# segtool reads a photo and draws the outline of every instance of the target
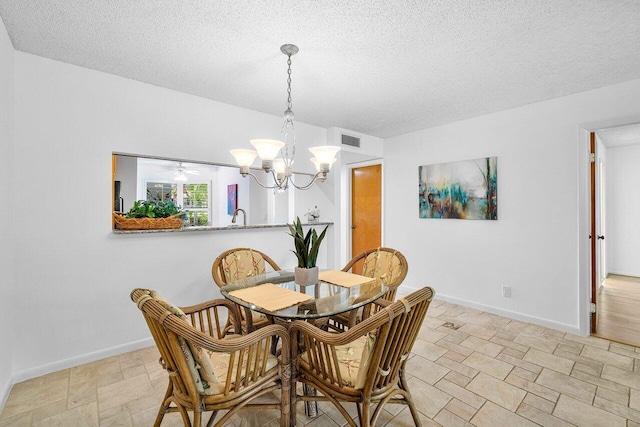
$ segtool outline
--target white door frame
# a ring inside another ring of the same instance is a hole
[[[591,295],[590,249],[589,233],[590,227],[590,210],[589,155],[589,133],[608,128],[640,123],[640,116],[632,116],[630,117],[618,118],[605,121],[582,124],[577,126],[578,180],[578,278],[578,322],[580,334],[586,336],[590,334],[590,299]]]
[[[340,182],[338,191],[341,208],[339,214],[339,231],[340,236],[338,244],[339,249],[337,253],[335,268],[342,268],[351,258],[351,174],[353,168],[375,165],[379,164],[382,165],[382,194],[383,200],[381,216],[384,220],[384,163],[382,158],[374,158],[361,161],[357,161],[342,165],[340,172]],[[382,221],[382,227],[384,227],[384,221]]]

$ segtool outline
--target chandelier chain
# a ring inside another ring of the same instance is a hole
[[[284,120],[281,132],[283,139],[286,144],[281,154],[285,164],[290,168],[294,160],[296,147],[296,143],[294,121],[294,114],[292,110],[291,83],[292,81],[291,76],[292,72],[291,67],[292,62],[291,59],[291,54],[287,54],[288,59],[287,62],[288,67],[287,70],[287,99],[286,110],[284,113]],[[291,132],[291,146],[289,148],[289,133]],[[289,154],[289,149],[291,149],[291,154]]]
[[[287,71],[288,75],[287,82],[288,86],[287,91],[288,95],[287,102],[287,107],[290,111],[292,107],[291,90],[291,68],[292,60],[291,62],[291,57],[289,54],[287,63],[288,65],[288,69]]]

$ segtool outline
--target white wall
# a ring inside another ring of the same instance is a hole
[[[607,229],[606,222],[608,213],[606,206],[608,195],[606,189],[606,182],[604,182],[608,171],[607,160],[607,149],[596,133],[596,146],[595,157],[596,179],[596,235],[607,235]],[[596,292],[600,292],[600,288],[608,273],[608,267],[606,262],[608,241],[596,239],[596,258],[598,279],[596,282]]]
[[[138,162],[136,157],[122,156],[116,156],[116,168],[115,181],[120,181],[120,196],[123,201],[123,205],[121,208],[121,212],[128,212],[139,198],[137,194],[138,188]]]
[[[583,124],[640,114],[640,79],[626,83],[508,110],[388,139],[385,143],[384,207],[385,211],[385,244],[402,250],[409,262],[409,274],[404,283],[407,287],[434,286],[438,297],[564,330],[585,333],[588,280],[584,278],[585,265],[586,211],[584,196],[587,145],[580,128]],[[418,166],[475,158],[498,155],[498,221],[418,219]],[[502,285],[512,286],[512,299],[502,298]]]
[[[13,255],[14,243],[12,229],[14,216],[11,209],[16,206],[12,199],[16,193],[13,188],[13,159],[14,69],[14,51],[3,22],[0,17],[0,179],[3,189],[3,201],[0,205],[0,257],[0,300],[2,304],[0,315],[0,406],[1,409],[10,391],[12,372],[12,349],[15,343],[14,329],[18,312],[14,310],[13,295],[14,276],[13,271]]]
[[[333,220],[338,236],[336,240],[339,246],[334,252],[334,264],[344,266],[351,258],[351,214],[350,210],[351,184],[351,167],[363,162],[372,162],[381,163],[384,152],[384,140],[379,138],[336,127],[328,128],[328,136],[329,144],[341,146],[341,150],[338,155],[338,160],[332,169],[330,179],[334,179],[333,194],[333,200],[339,200],[342,207]],[[360,138],[361,147],[354,147],[342,145],[342,134]],[[383,166],[383,177],[385,172]]]
[[[607,170],[606,174],[607,186],[607,235],[606,233],[608,269],[610,273],[634,276],[640,276],[640,214],[640,152],[640,144],[617,147],[607,149]]]
[[[253,225],[256,224],[266,224],[268,220],[268,198],[273,194],[273,190],[265,190],[254,180],[250,178],[249,183],[251,198],[250,204],[251,208],[250,212],[248,212],[247,224]]]
[[[307,190],[294,192],[294,219],[298,216],[303,224],[308,220],[305,214],[308,210],[318,207],[320,214],[319,222],[334,221],[334,213],[332,208],[333,204],[333,187],[337,174],[330,172],[324,185],[317,185]],[[309,182],[311,177],[305,175],[303,176],[297,176],[297,182],[301,183],[305,185]]]
[[[353,157],[358,161],[364,161],[376,158],[382,158],[384,151],[384,140],[379,138],[337,127],[328,128],[329,145],[341,146],[341,154],[349,153],[354,155]],[[360,138],[360,147],[354,147],[347,145],[342,145],[342,134]],[[351,159],[352,157],[346,156]],[[348,160],[346,163],[350,163]]]
[[[251,111],[16,51],[15,56],[15,165],[15,181],[21,185],[11,205],[26,207],[11,225],[15,231],[15,271],[21,280],[15,287],[17,296],[16,313],[21,313],[21,322],[10,322],[12,328],[21,327],[19,345],[14,347],[14,373],[19,380],[148,344],[149,334],[138,310],[129,300],[130,290],[141,285],[156,288],[178,304],[189,304],[216,297],[219,293],[210,276],[211,263],[219,253],[231,247],[248,246],[267,252],[281,267],[294,267],[296,259],[289,250],[293,243],[284,228],[138,235],[112,235],[111,230],[111,152],[116,152],[234,164],[229,148],[248,145],[250,138],[279,136],[281,118]],[[297,122],[296,130],[302,154],[306,145],[326,145],[327,133],[324,129]],[[331,231],[319,259],[320,266],[327,266],[327,253],[334,237]],[[61,198],[59,189],[71,187]],[[2,77],[3,84],[9,79],[4,73]],[[37,205],[30,197],[38,195]]]

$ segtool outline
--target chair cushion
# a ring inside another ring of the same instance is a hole
[[[186,361],[192,378],[195,384],[197,392],[203,395],[207,389],[210,389],[210,385],[202,380],[201,376],[198,370],[198,365],[194,358],[193,354],[190,347],[182,337],[178,337],[181,349]],[[170,312],[191,325],[191,323],[188,317],[180,308],[172,304],[155,291],[151,291],[150,296]]]
[[[377,251],[371,253],[365,257],[362,272],[362,276],[375,277],[382,280],[386,284],[390,284],[399,276],[402,271],[399,258],[395,254],[390,252],[377,250]]]
[[[210,364],[213,368],[213,373],[219,381],[215,384],[211,384],[210,388],[204,390],[203,395],[211,395],[222,394],[224,390],[229,369],[230,357],[231,357],[230,353],[212,352],[206,351]],[[274,355],[268,354],[265,366],[266,371],[270,370],[278,365],[278,360]],[[234,383],[237,375],[237,363],[234,362],[234,365],[231,377],[232,379],[232,383]],[[248,361],[249,352],[245,351],[243,361],[243,371]],[[252,371],[247,374],[252,375]],[[228,335],[225,339],[230,337]],[[245,378],[242,376],[241,380]]]
[[[262,313],[254,311],[251,311],[252,321],[253,326],[270,324],[266,315]],[[241,310],[241,314],[243,323],[246,319],[246,312],[242,307]],[[234,324],[233,317],[231,317],[231,324]]]
[[[249,249],[247,250],[239,250],[229,254],[222,261],[222,267],[224,274],[225,282],[230,282],[243,279],[265,273],[265,262],[260,254]],[[259,324],[268,324],[266,316],[260,312],[251,311],[253,326]],[[245,311],[243,309],[241,313],[243,321],[246,318]]]
[[[189,320],[187,315],[178,307],[174,305],[164,298],[158,292],[151,290],[149,295],[153,298],[170,312],[190,324],[191,324],[190,320]]]
[[[254,311],[251,311],[252,321],[255,326],[258,323],[264,323],[269,324],[268,319],[266,315],[262,313]]]
[[[179,337],[180,345],[198,392],[203,395],[214,395],[223,393],[229,367],[230,353],[212,352],[187,342],[181,337]],[[157,292],[152,291],[151,296],[170,312],[191,325],[189,317],[178,307],[172,304],[157,293]],[[266,362],[266,371],[278,365],[278,361],[276,357],[269,355]],[[229,334],[223,338],[226,339],[236,338],[239,336],[234,334]],[[237,368],[237,364],[234,363],[234,371],[231,376],[235,380]],[[248,352],[245,352],[243,367],[248,361]]]
[[[212,384],[219,383],[214,368],[209,357],[206,355],[207,351],[198,346],[188,343],[188,346],[183,338],[179,337],[180,344],[187,360],[191,372],[199,392],[205,392]],[[155,299],[169,311],[190,325],[192,325],[188,317],[180,308],[172,304],[157,293],[157,292],[152,291],[151,296]],[[197,370],[196,376],[188,360],[195,359],[194,365]],[[198,384],[204,388],[201,390]]]
[[[344,384],[355,389],[363,389],[375,342],[375,336],[371,334],[367,334],[346,345],[335,346],[336,355],[341,377]],[[308,363],[308,357],[306,352],[300,356],[303,361]],[[336,364],[332,362],[332,367]]]
[[[255,329],[271,324],[267,316],[261,313],[255,311],[251,311],[252,321],[252,325],[253,329]],[[247,324],[246,320],[246,316],[244,308],[241,308],[241,329],[247,333],[249,333]],[[229,324],[235,327],[235,321],[232,316],[229,320]],[[235,328],[230,328],[231,331]]]
[[[249,250],[239,250],[227,255],[222,261],[222,268],[224,273],[225,279],[227,283],[265,273],[265,264],[264,260],[260,254]]]

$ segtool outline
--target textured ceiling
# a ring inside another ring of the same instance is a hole
[[[640,78],[640,0],[433,0],[278,0],[268,1],[246,0],[0,0],[0,14],[16,49],[38,55],[279,116],[284,109],[286,94],[286,57],[279,52],[280,44],[293,43],[300,47],[300,53],[293,57],[293,102],[297,120],[324,127],[338,126],[383,138],[517,106]]]
[[[640,144],[640,124],[634,124],[625,126],[615,127],[597,131],[597,135],[606,147],[611,148],[630,145]]]

